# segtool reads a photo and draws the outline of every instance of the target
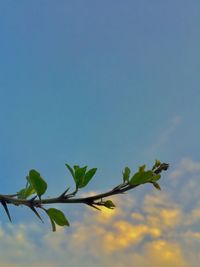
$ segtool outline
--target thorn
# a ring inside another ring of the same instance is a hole
[[[66,193],[69,191],[70,187],[68,188],[58,197],[61,198],[65,197]]]
[[[35,214],[42,222],[43,224],[44,222],[41,217],[40,215],[34,207],[35,206],[31,205],[29,207]]]
[[[9,211],[5,200],[1,200],[1,203],[8,217],[10,222],[12,223],[11,217]]]
[[[121,184],[117,186],[112,189],[114,191],[121,189],[121,188],[123,184]]]
[[[37,197],[37,195],[36,195],[30,199],[31,204]]]
[[[65,195],[65,199],[66,197],[68,199],[73,197],[77,194],[78,190],[77,188],[75,191],[67,195]]]
[[[101,209],[97,207],[93,204],[85,203],[88,205],[93,208],[98,210],[101,211]]]

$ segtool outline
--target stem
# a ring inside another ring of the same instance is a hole
[[[61,196],[52,198],[44,199],[38,200],[40,199],[20,199],[6,195],[4,195],[0,194],[0,201],[3,200],[8,204],[18,205],[31,206],[29,205],[36,207],[43,205],[59,203],[62,204],[72,204],[77,203],[90,204],[94,203],[94,201],[100,200],[103,198],[118,194],[121,194],[134,188],[138,186],[139,185],[130,186],[132,185],[130,185],[123,186],[125,187],[120,186],[113,189],[104,193],[99,194],[87,197],[79,198],[68,198],[68,196],[62,195]]]

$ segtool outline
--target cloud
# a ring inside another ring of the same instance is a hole
[[[168,267],[174,266],[179,267],[193,267],[198,266],[194,259],[197,253],[195,249],[188,254],[188,248],[185,246],[187,237],[185,230],[193,226],[194,220],[186,223],[188,216],[184,212],[179,204],[175,203],[166,192],[148,194],[138,205],[135,198],[125,196],[115,201],[118,207],[115,211],[104,209],[101,212],[89,211],[81,218],[80,222],[76,222],[69,241],[71,246],[68,250],[78,251],[79,257],[83,259],[92,259],[99,263],[94,266],[100,266],[105,265],[123,267],[133,262],[138,267],[146,266],[151,267],[163,266]],[[53,235],[49,235],[46,242],[52,244],[54,239]],[[55,249],[59,247],[55,241]],[[89,262],[85,262],[86,266],[90,266]],[[128,207],[126,207],[126,200],[128,200]],[[63,250],[66,250],[67,246],[63,246]],[[193,233],[197,238],[199,234]],[[132,201],[132,211],[130,210]],[[63,235],[60,235],[61,241]],[[139,210],[137,211],[139,205]]]
[[[184,256],[183,252],[179,246],[173,242],[169,242],[164,240],[157,240],[149,243],[145,246],[144,250],[143,259],[145,259],[145,262],[143,266],[169,266],[184,267],[189,266]],[[139,266],[141,265],[136,265]]]
[[[23,257],[24,253],[24,247],[26,247],[26,250],[27,254],[31,254],[34,249],[34,245],[28,241],[26,234],[26,227],[22,224],[21,224],[16,227],[12,226],[14,225],[9,225],[6,227],[6,231],[1,225],[0,232],[0,241],[1,261],[8,258],[19,258]],[[31,224],[30,227],[31,229]]]
[[[78,251],[83,251],[83,247],[87,247],[87,256],[94,255],[97,259],[99,254],[100,255],[109,262],[110,266],[116,266],[116,261],[119,266],[124,266],[133,262],[139,267],[142,266],[174,266],[189,266],[187,261],[184,256],[184,252],[180,244],[174,241],[172,236],[176,233],[181,224],[181,219],[183,215],[181,211],[177,206],[173,204],[167,196],[149,195],[144,198],[139,214],[135,212],[130,213],[130,210],[126,209],[125,204],[120,205],[120,211],[118,214],[114,214],[109,220],[108,224],[102,223],[103,219],[107,218],[107,214],[103,212],[99,221],[99,217],[92,214],[86,219],[84,224],[80,224],[75,227],[79,230],[75,233],[75,238],[72,243]],[[133,206],[135,209],[135,204],[133,200]],[[102,260],[100,264],[104,264]]]
[[[200,199],[199,181],[200,175],[200,162],[188,157],[186,157],[180,160],[180,161],[171,172],[166,180],[168,184],[168,190],[169,190],[174,193],[173,194],[173,199],[177,202],[179,202],[183,209],[187,209],[187,210],[191,211],[191,207],[195,204],[197,205],[199,203]]]
[[[170,174],[170,176],[172,179],[176,179],[181,177],[186,174],[188,175],[188,174],[192,175],[191,174],[199,173],[200,171],[200,162],[192,160],[191,158],[183,158],[180,162],[176,169]]]

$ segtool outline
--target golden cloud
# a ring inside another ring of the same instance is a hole
[[[148,196],[144,199],[142,208],[140,213],[135,212],[131,213],[124,207],[118,203],[119,207],[115,211],[103,208],[101,212],[96,213],[96,212],[91,213],[85,217],[83,222],[76,224],[76,230],[72,236],[73,246],[81,248],[81,247],[85,246],[95,254],[95,250],[100,251],[107,254],[111,254],[115,252],[122,251],[134,246],[138,245],[146,239],[144,238],[157,239],[166,234],[167,231],[177,227],[181,220],[182,214],[178,207],[168,207],[171,205],[166,203],[166,196],[159,198],[159,196],[153,195],[152,196]]]
[[[184,267],[188,266],[188,264],[182,251],[179,246],[175,243],[173,242],[169,242],[165,240],[157,240],[149,243],[145,245],[144,250],[145,251],[144,255],[144,259],[146,259],[145,267],[146,266],[162,266],[169,267],[173,266],[180,267]]]

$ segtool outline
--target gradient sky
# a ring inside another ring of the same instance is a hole
[[[72,225],[70,229],[59,229],[57,233],[51,233],[49,224],[41,225],[31,213],[24,208],[10,207],[14,223],[8,223],[4,211],[0,211],[1,220],[0,235],[0,267],[37,266],[64,267],[68,260],[68,266],[109,266],[122,267],[134,261],[137,267],[145,266],[150,267],[196,267],[200,259],[200,208],[199,177],[200,170],[199,143],[200,130],[199,121],[200,91],[199,87],[200,51],[200,2],[181,0],[165,1],[159,0],[95,1],[63,1],[31,1],[21,0],[19,1],[0,1],[0,119],[1,123],[0,142],[1,193],[13,193],[25,186],[25,177],[31,168],[36,168],[49,183],[48,195],[56,195],[69,185],[73,188],[73,183],[64,165],[64,163],[86,165],[98,168],[98,173],[86,190],[94,192],[106,190],[120,182],[122,169],[127,165],[136,171],[139,165],[146,163],[150,166],[157,159],[170,163],[171,167],[161,182],[163,192],[155,192],[151,186],[146,185],[122,198],[115,198],[119,209],[111,213],[104,211],[99,214],[83,207],[62,207]]]

